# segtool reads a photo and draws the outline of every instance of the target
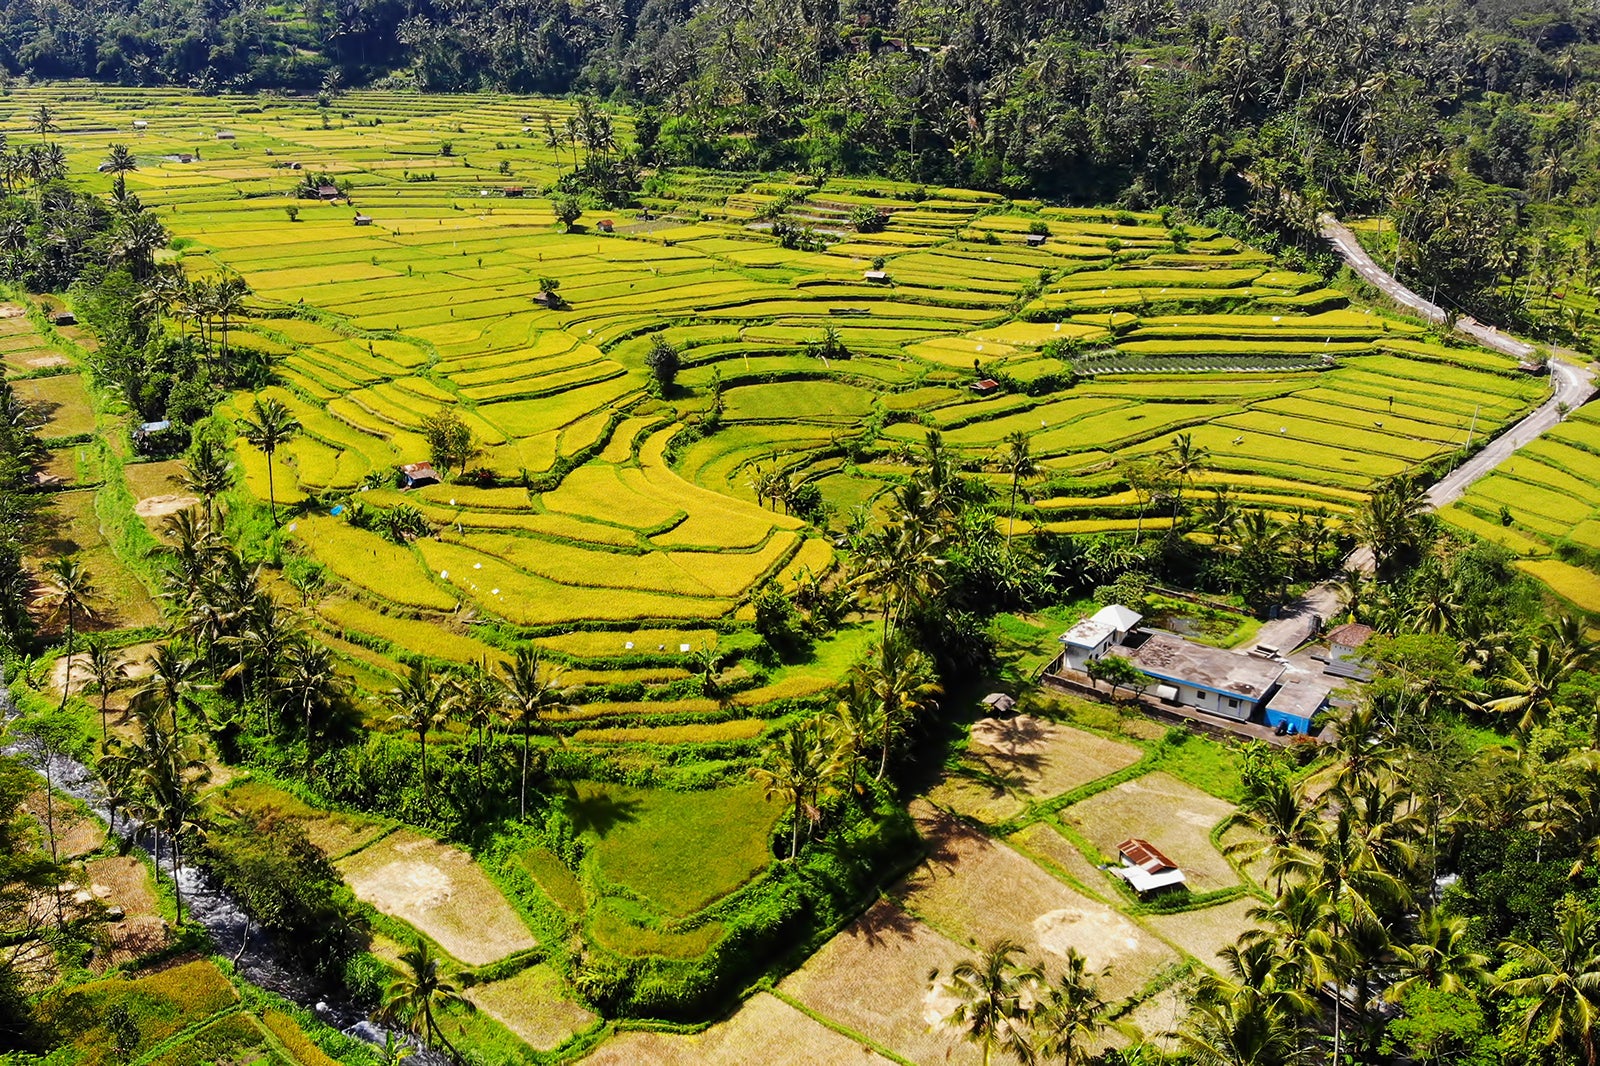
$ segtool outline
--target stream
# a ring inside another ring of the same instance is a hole
[[[205,927],[219,954],[234,960],[236,971],[249,982],[313,1012],[320,1020],[350,1036],[381,1046],[388,1032],[368,1019],[368,1011],[346,996],[332,994],[278,949],[271,936],[249,918],[240,904],[200,866],[185,863],[178,877],[187,918]],[[102,784],[84,764],[63,754],[42,755],[15,744],[5,750],[18,755],[41,777],[47,776],[55,791],[78,799],[109,826],[111,815]],[[154,849],[154,834],[123,812],[116,821],[117,834],[126,839],[129,827],[133,827],[132,845],[153,858],[164,876],[171,877],[170,851],[165,848],[157,855]],[[418,1066],[449,1066],[446,1056],[410,1041],[417,1053],[407,1061]],[[8,723],[18,714],[8,688],[0,678],[0,721]],[[396,1036],[410,1039],[408,1035],[396,1030]]]

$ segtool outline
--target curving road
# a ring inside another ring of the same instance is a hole
[[[1586,365],[1579,365],[1554,357],[1548,363],[1554,387],[1547,401],[1429,489],[1428,502],[1437,509],[1460,498],[1472,483],[1483,477],[1516,451],[1560,422],[1562,405],[1574,409],[1595,393],[1594,374]],[[1446,324],[1450,320],[1444,309],[1404,286],[1374,261],[1349,229],[1326,212],[1318,217],[1320,231],[1351,268],[1395,303],[1434,323]],[[1467,316],[1455,320],[1454,329],[1478,343],[1520,359],[1533,355],[1535,347]]]
[[[1563,403],[1567,409],[1576,408],[1595,393],[1594,373],[1588,367],[1554,357],[1548,362],[1554,388],[1548,400],[1430,488],[1426,496],[1429,506],[1438,509],[1460,498],[1471,484],[1486,475],[1522,447],[1561,422]],[[1318,219],[1320,232],[1354,271],[1398,305],[1434,322],[1446,325],[1449,319],[1445,310],[1409,289],[1378,265],[1348,229],[1331,215],[1321,214]],[[1288,652],[1314,635],[1323,620],[1337,612],[1340,602],[1331,584],[1312,587],[1297,603],[1285,605],[1278,618],[1263,624],[1256,641]],[[1477,343],[1520,359],[1533,355],[1534,346],[1466,316],[1455,321],[1454,328]],[[1374,564],[1369,551],[1362,547],[1346,558],[1346,567],[1370,572]],[[1249,649],[1234,649],[1245,654]]]

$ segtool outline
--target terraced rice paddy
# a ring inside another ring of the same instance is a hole
[[[1474,484],[1461,500],[1442,511],[1445,520],[1473,534],[1498,543],[1524,558],[1523,568],[1541,579],[1567,602],[1587,612],[1600,613],[1600,586],[1592,572],[1548,556],[1559,549],[1566,558],[1592,566],[1600,547],[1600,418],[1590,406],[1569,414],[1563,423],[1524,447],[1485,478]]]

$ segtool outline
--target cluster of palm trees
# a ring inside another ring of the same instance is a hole
[[[246,314],[246,298],[252,293],[247,282],[238,274],[226,273],[214,281],[187,278],[179,269],[156,271],[148,280],[143,296],[145,306],[158,315],[169,314],[180,326],[180,337],[186,337],[191,326],[203,351],[216,359],[212,369],[222,369],[231,381],[243,376],[230,372],[228,337],[233,324]]]
[[[959,1032],[965,1040],[980,1046],[986,1066],[998,1050],[1025,1064],[1047,1063],[1080,1066],[1099,1061],[1109,1042],[1108,1035],[1123,1028],[1112,1021],[1112,1005],[1100,994],[1097,975],[1089,970],[1087,959],[1074,948],[1067,950],[1060,973],[1052,981],[1042,964],[1025,960],[1022,945],[1003,937],[982,950],[979,955],[956,964],[948,975],[934,974],[932,992],[955,1001],[940,1023],[945,1029]]]
[[[587,97],[579,97],[575,112],[567,117],[559,127],[549,114],[542,114],[539,119],[543,131],[545,147],[558,151],[564,147],[571,148],[574,172],[592,166],[595,162],[608,160],[618,147],[610,116],[595,106],[594,101]],[[579,147],[586,151],[580,162]]]
[[[532,736],[548,731],[550,719],[566,708],[567,694],[562,684],[562,667],[545,665],[534,646],[523,645],[494,671],[485,663],[453,670],[434,669],[419,662],[383,698],[391,722],[416,735],[419,747],[419,776],[424,803],[428,802],[430,785],[427,763],[428,738],[457,722],[475,736],[473,756],[480,792],[484,787],[484,758],[489,735],[502,729],[521,736],[518,817],[526,821]]]
[[[1200,980],[1179,1038],[1201,1062],[1274,1066],[1310,1061],[1315,1048],[1331,1041],[1333,1061],[1374,1061],[1393,1012],[1383,1004],[1405,1004],[1412,993],[1426,990],[1495,1002],[1511,1011],[1525,1047],[1562,1046],[1592,1065],[1600,999],[1600,917],[1576,900],[1558,916],[1554,939],[1547,943],[1510,938],[1497,946],[1507,964],[1497,969],[1466,918],[1441,904],[1437,885],[1441,859],[1453,837],[1508,818],[1566,843],[1563,853],[1588,854],[1600,839],[1600,762],[1588,749],[1561,761],[1560,785],[1534,798],[1520,777],[1507,778],[1507,794],[1465,793],[1432,772],[1426,755],[1400,742],[1376,707],[1365,703],[1342,722],[1334,765],[1309,779],[1269,776],[1255,787],[1239,819],[1246,832],[1226,849],[1272,890],[1273,898],[1248,914],[1256,925],[1223,953],[1226,972]]]

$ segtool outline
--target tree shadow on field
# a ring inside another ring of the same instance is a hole
[[[871,947],[879,947],[895,941],[909,941],[915,938],[917,921],[901,907],[892,903],[884,902],[872,908],[858,920],[858,929],[863,940]]]
[[[637,821],[640,804],[637,800],[619,797],[607,792],[597,792],[586,795],[572,791],[566,796],[564,804],[566,812],[578,833],[591,832],[602,838],[618,825]]]

